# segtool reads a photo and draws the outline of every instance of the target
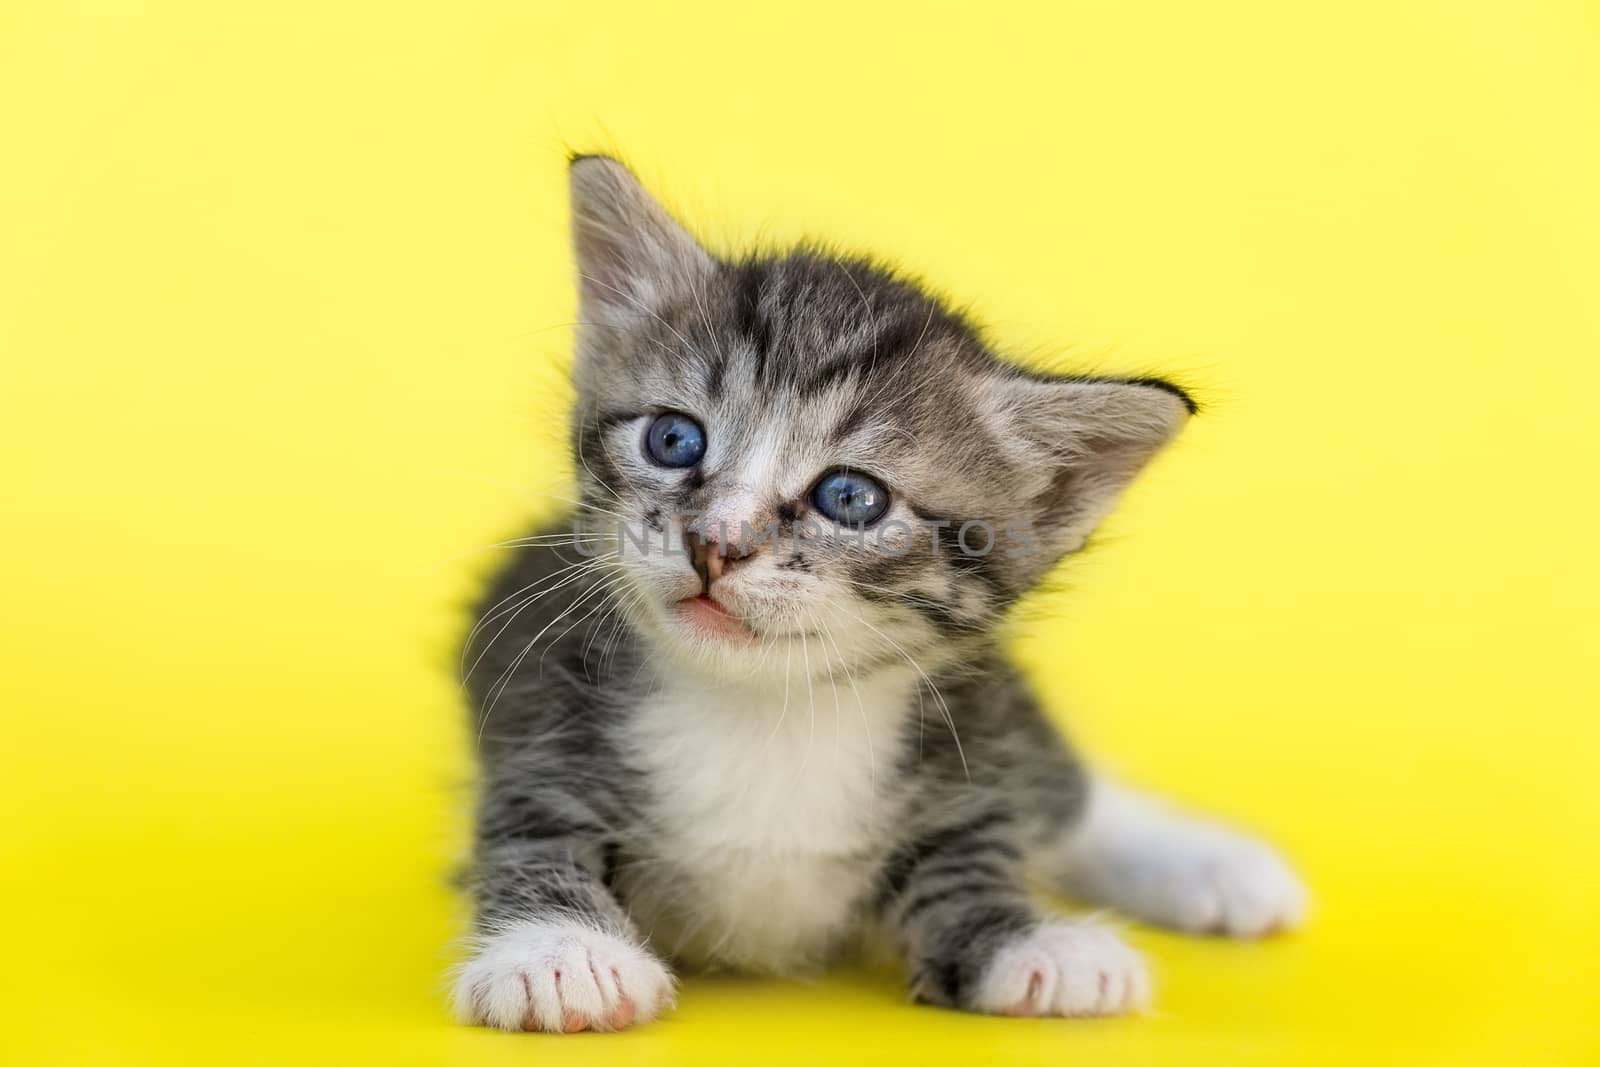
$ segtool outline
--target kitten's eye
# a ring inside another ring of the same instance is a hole
[[[846,471],[836,471],[825,476],[818,482],[812,493],[812,502],[821,513],[841,525],[857,527],[870,525],[883,515],[889,504],[889,491],[875,480],[863,474]]]
[[[705,436],[702,427],[688,416],[678,413],[666,413],[656,418],[649,428],[646,438],[646,451],[652,460],[665,467],[688,467],[698,463],[705,451]]]

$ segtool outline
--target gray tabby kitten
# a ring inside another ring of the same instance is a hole
[[[1148,1001],[1142,960],[1103,925],[1041,913],[1027,890],[1029,876],[1082,900],[1183,930],[1254,936],[1295,924],[1304,906],[1298,881],[1269,848],[1090,776],[995,643],[998,622],[1060,557],[1078,550],[1123,489],[1194,410],[1186,394],[1164,381],[1040,376],[999,360],[958,313],[868,262],[807,250],[730,262],[707,253],[614,159],[588,156],[571,163],[572,221],[581,288],[572,443],[579,461],[581,536],[560,525],[527,539],[487,594],[465,651],[482,775],[474,862],[475,946],[455,989],[461,1019],[510,1030],[615,1029],[650,1020],[674,1001],[668,963],[784,974],[807,972],[874,934],[895,946],[916,1000],[981,1013],[1081,1016],[1127,1013]]]

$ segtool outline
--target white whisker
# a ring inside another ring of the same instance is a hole
[[[970,772],[953,717],[942,694],[918,662],[896,642],[866,620],[857,613],[858,620],[889,643],[913,668],[934,695],[956,746],[964,773],[970,781]]]

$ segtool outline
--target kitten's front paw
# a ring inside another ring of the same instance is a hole
[[[1149,1005],[1149,980],[1142,958],[1110,930],[1090,922],[1048,921],[1000,950],[988,966],[977,989],[974,1011],[1017,1016],[1105,1016],[1129,1013]]]
[[[526,922],[488,938],[460,974],[455,993],[456,1014],[462,1022],[513,1031],[575,1032],[585,1030],[615,1030],[650,1020],[673,1003],[673,982],[670,972],[648,952],[620,938],[571,922]]]

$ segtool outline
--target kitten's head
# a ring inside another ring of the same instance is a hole
[[[707,253],[614,159],[588,155],[571,164],[573,225],[579,277],[580,319],[575,369],[579,398],[573,425],[584,507],[639,625],[660,650],[727,675],[787,674],[804,660],[814,672],[926,659],[983,633],[1061,556],[1078,549],[1127,484],[1180,427],[1194,407],[1182,390],[1161,381],[1038,376],[996,359],[970,325],[934,298],[865,261],[807,250],[730,262]]]

